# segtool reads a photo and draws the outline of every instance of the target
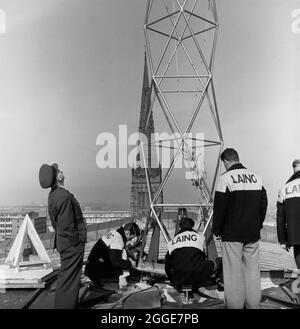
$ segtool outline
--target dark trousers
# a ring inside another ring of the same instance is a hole
[[[207,260],[203,260],[205,261],[202,261],[198,268],[196,268],[192,271],[184,271],[173,268],[170,273],[169,278],[173,284],[177,287],[181,287],[183,285],[200,285],[206,282],[214,272],[215,270],[215,264],[213,261]]]
[[[85,267],[85,275],[86,275],[95,283],[100,283],[100,279],[109,278],[116,278],[123,272],[115,270],[112,265],[109,261],[104,262],[100,262],[99,259],[95,260],[88,259],[88,261]]]
[[[77,305],[79,291],[80,287],[82,268],[84,252],[84,243],[80,242],[78,245],[70,247],[60,253],[61,264],[61,268],[58,277],[56,286],[55,297],[55,309],[75,309]]]
[[[293,246],[294,252],[294,256],[297,268],[300,269],[300,245],[295,245]]]

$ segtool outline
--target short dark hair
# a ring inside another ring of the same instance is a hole
[[[124,230],[129,231],[131,236],[140,236],[141,234],[141,232],[139,226],[134,222],[129,222],[124,225]]]
[[[295,159],[297,160],[294,160],[292,164],[293,168],[296,168],[300,163],[300,159]]]
[[[187,217],[183,217],[182,219],[181,217],[181,221],[180,219],[179,225],[181,229],[192,228],[194,227],[195,223],[193,219]]]
[[[232,148],[228,148],[224,150],[221,155],[221,160],[224,161],[224,160],[231,161],[235,161],[239,162],[239,156],[236,150]]]

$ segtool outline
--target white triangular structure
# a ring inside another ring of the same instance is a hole
[[[19,231],[16,237],[8,255],[5,261],[7,263],[12,267],[19,267],[22,259],[23,255],[24,246],[26,241],[26,237],[27,235],[32,244],[39,257],[39,261],[34,262],[34,264],[39,264],[43,265],[51,263],[51,261],[40,239],[28,214],[26,214]],[[25,261],[22,265],[26,265]],[[30,262],[26,262],[29,264],[30,266]]]

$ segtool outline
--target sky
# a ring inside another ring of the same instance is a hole
[[[35,203],[46,203],[48,192],[39,186],[38,171],[43,163],[59,163],[66,177],[66,185],[81,202],[116,204],[129,209],[131,173],[130,169],[100,169],[95,161],[100,147],[96,143],[99,133],[108,132],[117,135],[119,124],[127,125],[129,134],[137,130],[141,96],[145,40],[143,30],[146,2],[141,0],[13,0],[0,0],[0,9],[6,14],[6,34],[0,34],[0,138],[1,162],[0,185],[0,206]],[[220,24],[214,73],[214,80],[225,146],[237,148],[244,166],[261,175],[269,196],[270,210],[275,204],[278,190],[292,173],[291,162],[296,158],[300,158],[299,140],[300,68],[300,34],[292,31],[292,12],[300,6],[298,0],[216,0]]]

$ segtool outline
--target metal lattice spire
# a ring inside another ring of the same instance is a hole
[[[220,163],[219,156],[215,168],[212,183],[208,184],[204,174],[206,168],[199,168],[194,156],[195,149],[189,145],[189,135],[195,123],[196,119],[200,117],[200,111],[205,101],[207,102],[217,135],[217,140],[207,139],[201,140],[204,147],[216,146],[221,154],[223,146],[223,136],[219,116],[213,79],[213,73],[217,39],[219,26],[215,0],[148,0],[144,28],[147,56],[151,73],[151,102],[146,125],[150,123],[154,108],[154,102],[158,102],[166,120],[166,124],[173,133],[180,137],[173,140],[177,143],[175,155],[155,194],[151,196],[151,188],[149,178],[147,174],[147,161],[144,153],[144,163],[146,170],[151,211],[157,221],[166,240],[169,241],[169,235],[165,232],[156,210],[167,205],[158,203],[159,197],[169,179],[177,159],[181,155],[188,164],[192,172],[200,177],[192,179],[193,185],[200,189],[199,199],[204,202],[194,206],[204,207],[211,207],[213,195],[215,189],[216,179],[220,169]],[[192,109],[175,108],[181,106],[180,102],[173,102],[174,96],[184,95],[185,99],[195,99]],[[176,115],[179,111],[184,112],[188,120],[186,125],[182,124]],[[208,40],[212,41],[208,45]]]

